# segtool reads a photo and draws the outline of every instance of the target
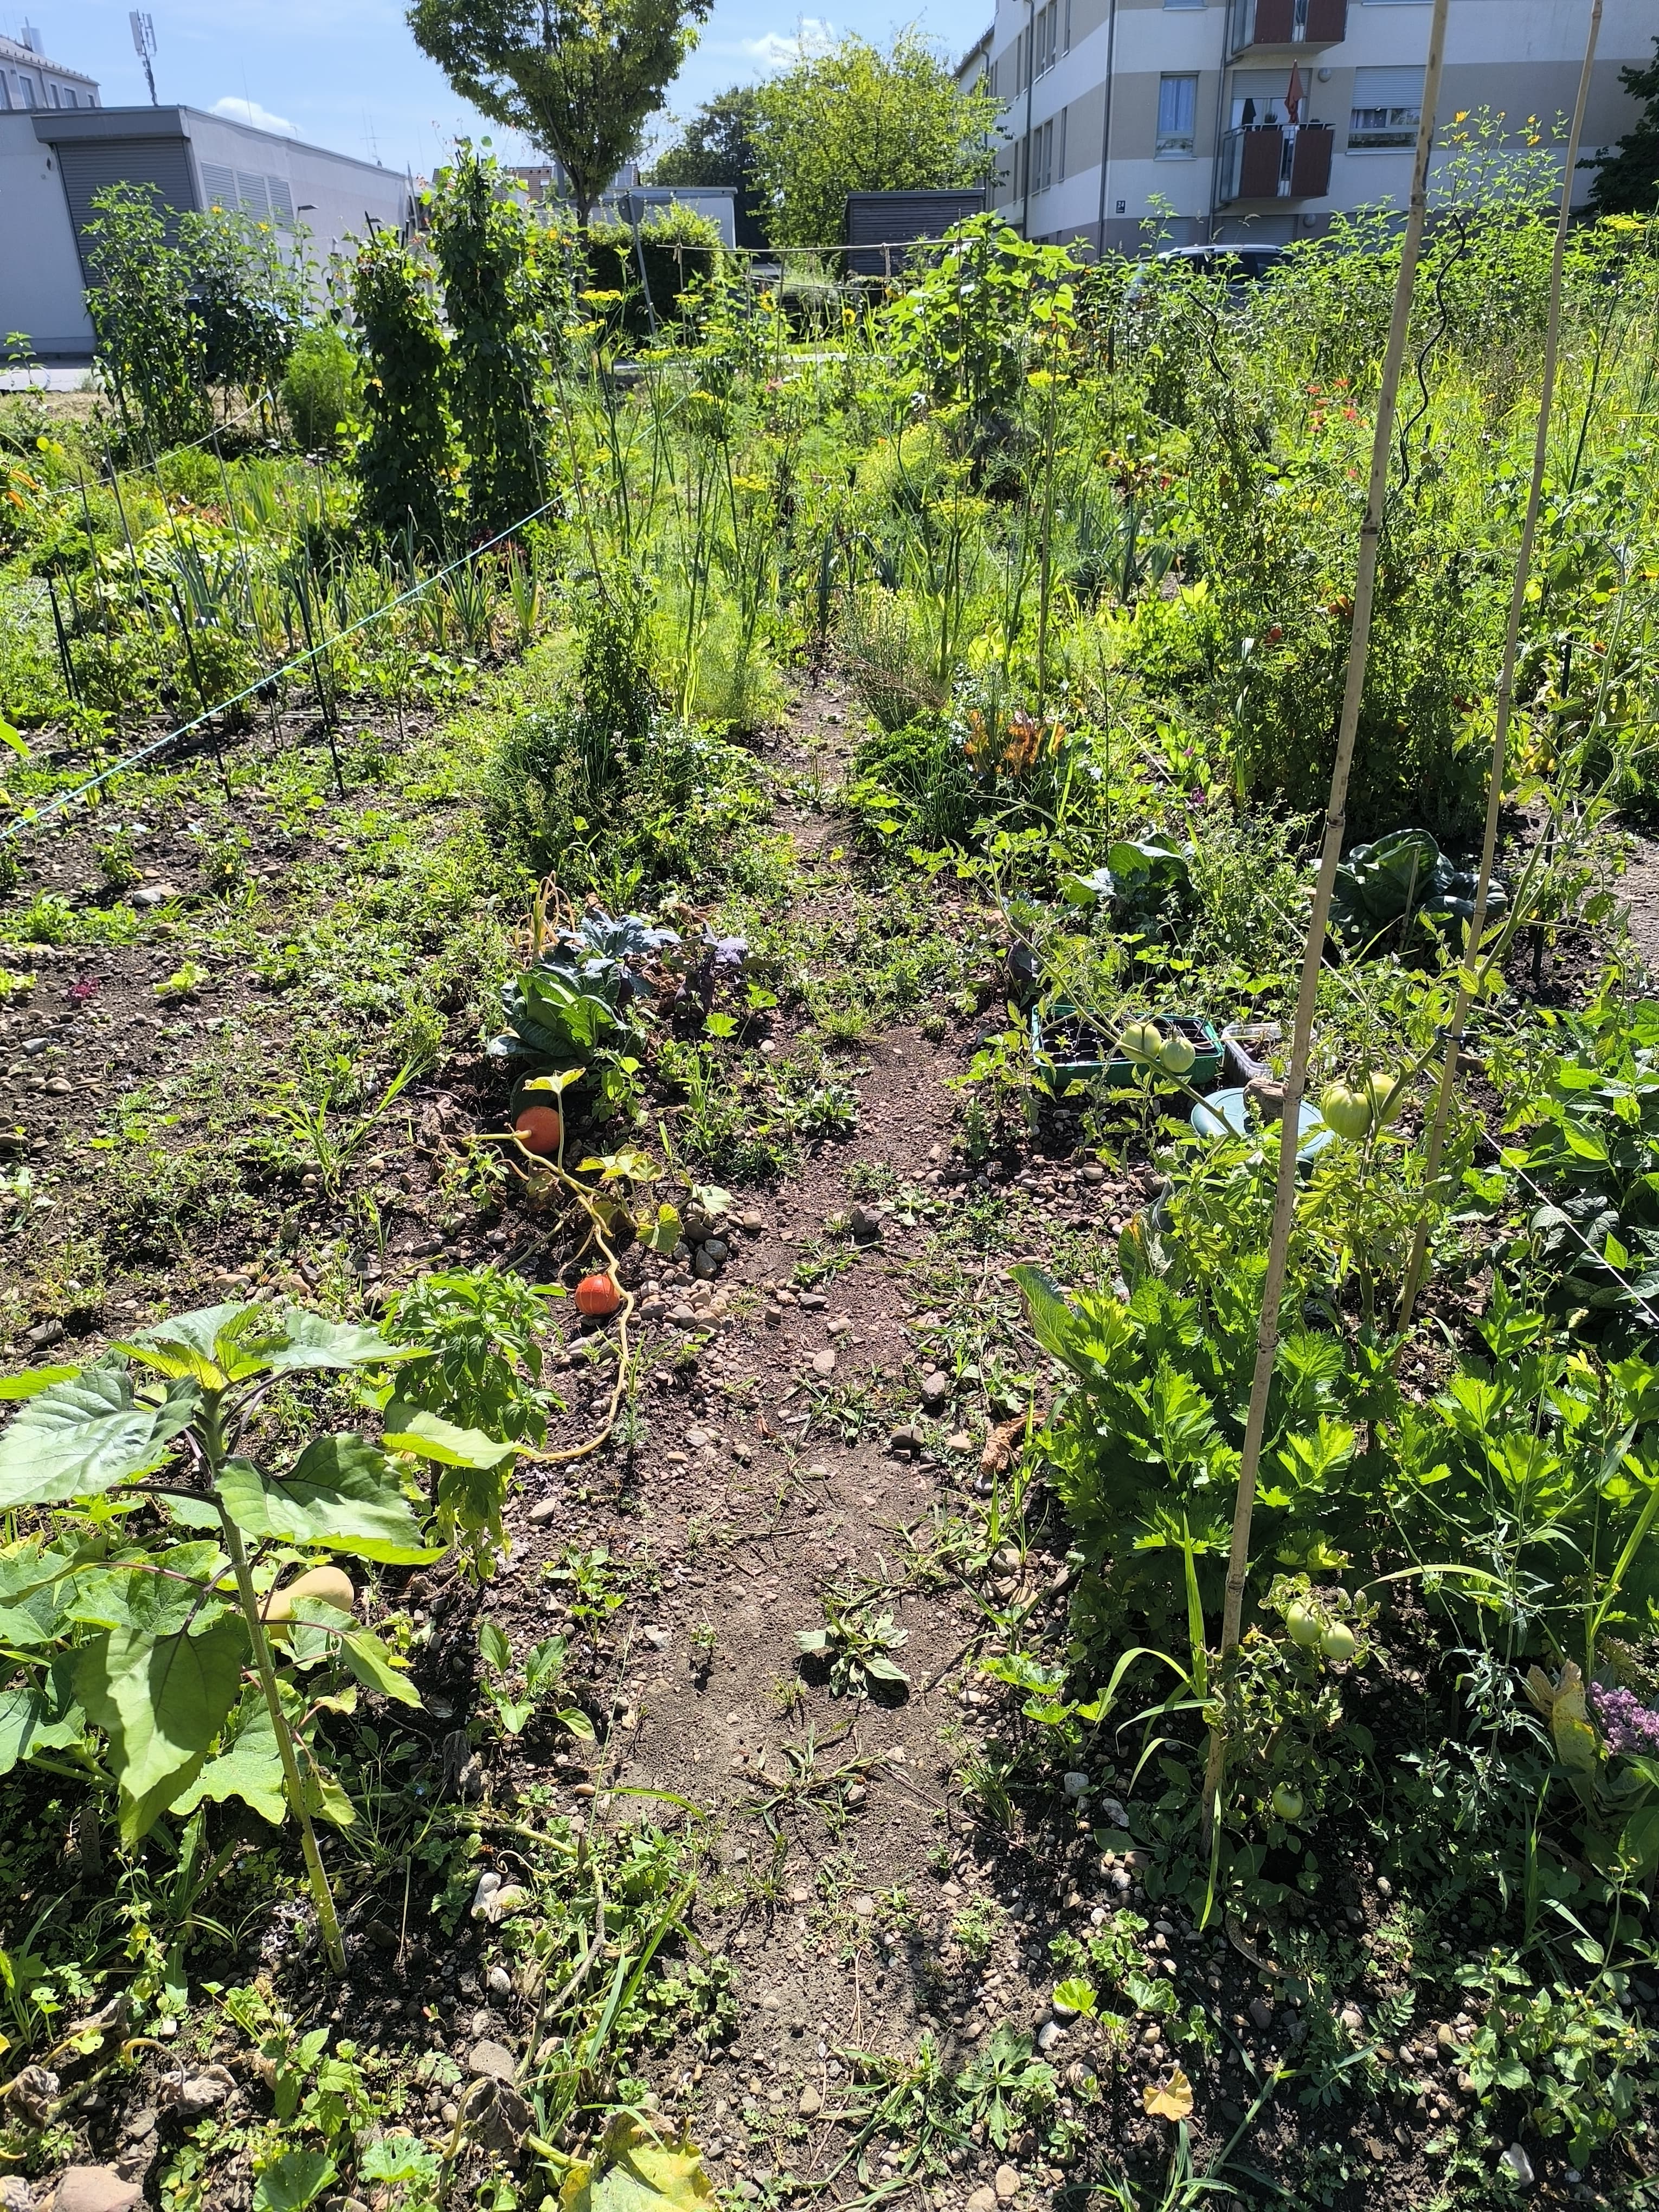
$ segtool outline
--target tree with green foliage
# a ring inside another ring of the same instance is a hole
[[[766,243],[763,223],[764,204],[757,178],[755,145],[759,94],[755,86],[735,85],[714,96],[694,112],[679,129],[678,136],[655,161],[649,181],[661,186],[731,186],[736,188],[737,244],[757,245]]]
[[[455,90],[490,118],[527,136],[558,163],[568,183],[580,228],[586,229],[592,207],[617,170],[638,149],[643,127],[690,51],[713,0],[414,0],[407,16],[417,44],[445,72]]]
[[[1629,214],[1649,217],[1659,208],[1659,37],[1655,39],[1655,58],[1645,65],[1624,67],[1620,74],[1626,90],[1644,105],[1638,119],[1614,148],[1596,161],[1582,164],[1596,171],[1589,199],[1596,215]]]
[[[854,34],[823,53],[804,52],[793,66],[756,90],[755,170],[768,207],[768,234],[775,244],[805,246],[837,244],[843,235],[845,201],[852,191],[966,187],[985,180],[995,164],[991,133],[1001,104],[982,89],[962,94],[947,62],[914,30],[905,29],[885,52]]]

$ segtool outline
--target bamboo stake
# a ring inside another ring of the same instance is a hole
[[[1302,966],[1291,1054],[1285,1083],[1275,1205],[1258,1329],[1256,1357],[1242,1453],[1225,1591],[1218,1674],[1223,1698],[1239,1644],[1255,1488],[1278,1343],[1278,1323],[1295,1207],[1300,1115],[1330,902],[1346,829],[1346,803],[1367,667],[1376,570],[1399,388],[1426,216],[1428,179],[1443,58],[1449,0],[1433,0],[1410,200],[1378,395],[1365,513],[1359,536],[1350,649],[1322,848]],[[1213,1836],[1226,1755],[1224,1723],[1219,1711],[1210,1735],[1201,1815],[1206,1850]]]
[[[1485,930],[1504,780],[1518,644],[1530,575],[1547,459],[1559,357],[1560,315],[1565,248],[1571,217],[1572,185],[1583,128],[1603,9],[1603,0],[1592,0],[1583,62],[1566,152],[1561,202],[1553,248],[1540,392],[1531,479],[1517,556],[1495,708],[1495,726],[1481,860],[1474,908],[1467,930],[1455,1001],[1446,1034],[1445,1051],[1425,1158],[1425,1190],[1431,1193],[1439,1172],[1462,1042],[1479,981],[1474,965]],[[1426,1272],[1429,1222],[1426,1212],[1414,1236],[1396,1318],[1396,1335],[1404,1336]]]

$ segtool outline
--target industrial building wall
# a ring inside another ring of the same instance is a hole
[[[16,331],[25,334],[37,357],[49,362],[86,362],[91,358],[94,335],[82,295],[82,283],[74,234],[56,154],[36,137],[32,112],[0,113],[0,341]]]
[[[346,238],[379,224],[402,230],[410,213],[409,185],[402,174],[185,107],[131,108],[0,114],[0,339],[14,331],[26,334],[37,357],[46,362],[88,362],[94,339],[82,292],[89,280],[84,232],[94,193],[118,180],[154,185],[168,207],[185,211],[219,204],[240,208],[291,237],[302,224],[311,232],[307,252],[319,277]]]

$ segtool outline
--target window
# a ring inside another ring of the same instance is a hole
[[[20,71],[18,79],[22,106],[27,109],[33,109],[40,104],[35,81],[28,73]]]
[[[1198,78],[1196,75],[1164,75],[1160,80],[1155,153],[1158,158],[1189,158],[1194,155]]]
[[[0,70],[0,112],[9,112],[13,106],[8,79],[3,70]]]
[[[1050,0],[1050,4],[1040,11],[1035,18],[1032,33],[1035,54],[1035,76],[1040,78],[1056,64],[1061,0]]]
[[[266,180],[269,191],[271,216],[276,222],[284,226],[291,226],[295,220],[295,210],[289,188],[286,180],[269,176]]]
[[[1357,69],[1347,143],[1350,149],[1413,148],[1420,119],[1424,72],[1422,67],[1382,67]]]
[[[1064,19],[1063,52],[1071,52],[1073,42],[1072,21],[1072,0],[1064,0]]]
[[[1059,118],[1059,133],[1056,173],[1056,181],[1062,180],[1066,173],[1066,145],[1068,107],[1061,110]]]

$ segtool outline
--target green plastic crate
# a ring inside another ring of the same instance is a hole
[[[1112,1050],[1112,1039],[1072,1001],[1062,997],[1051,1006],[1046,1019],[1036,1006],[1030,1013],[1033,1055],[1040,1064],[1045,1057],[1053,1060],[1053,1079],[1058,1091],[1073,1081],[1109,1088],[1131,1088],[1143,1065]],[[1188,1089],[1201,1092],[1216,1087],[1222,1077],[1225,1051],[1218,1033],[1204,1018],[1164,1011],[1131,1018],[1154,1022],[1164,1034],[1178,1033],[1194,1045],[1195,1056],[1193,1066],[1181,1080]],[[1163,1082],[1174,1088],[1175,1079],[1165,1077]]]

